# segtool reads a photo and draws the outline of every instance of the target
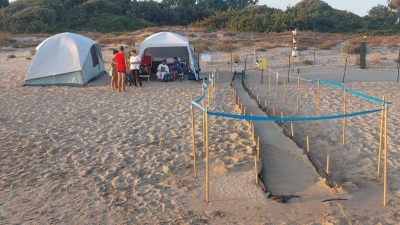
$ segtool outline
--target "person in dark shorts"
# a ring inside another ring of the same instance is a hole
[[[141,86],[142,86],[141,78],[140,77],[139,72],[141,60],[141,58],[137,55],[136,50],[131,50],[131,56],[129,61],[130,63],[130,68],[131,72],[133,75],[133,82],[136,87],[137,85],[138,83],[140,87]]]
[[[128,66],[128,62],[125,55],[123,46],[120,46],[119,51],[119,52],[114,55],[111,59],[111,61],[115,63],[117,65],[118,77],[117,87],[119,92],[125,92],[125,83],[127,72]]]

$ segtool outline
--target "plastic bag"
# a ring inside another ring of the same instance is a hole
[[[112,76],[113,74],[113,68],[110,68],[109,72],[109,76]]]

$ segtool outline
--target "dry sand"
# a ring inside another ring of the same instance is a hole
[[[295,137],[305,144],[305,135],[310,136],[311,152],[323,166],[328,153],[331,157],[330,174],[341,188],[340,194],[327,188],[293,142],[284,138],[276,124],[255,123],[256,134],[262,137],[262,154],[271,156],[263,163],[266,169],[273,167],[281,173],[270,173],[281,182],[270,182],[269,186],[279,194],[297,194],[301,198],[292,198],[287,205],[273,201],[255,184],[253,171],[255,147],[249,124],[245,121],[214,117],[210,117],[210,164],[212,169],[210,179],[210,203],[205,203],[205,154],[202,143],[201,112],[196,110],[196,135],[198,154],[198,178],[193,178],[191,143],[189,94],[200,97],[201,83],[190,81],[166,83],[152,81],[144,83],[143,88],[129,87],[124,95],[109,89],[109,76],[104,76],[84,88],[62,87],[20,87],[29,66],[30,48],[15,49],[5,46],[0,57],[2,68],[0,72],[0,224],[264,224],[395,224],[399,223],[400,179],[398,171],[400,164],[398,133],[400,113],[396,102],[400,95],[398,84],[392,81],[365,82],[355,79],[347,84],[349,88],[378,97],[384,95],[392,104],[389,111],[388,206],[382,207],[382,180],[375,177],[379,136],[379,113],[347,119],[347,139],[345,147],[341,145],[341,120],[322,121],[319,126],[314,122],[295,123]],[[316,116],[316,85],[302,80],[300,112],[296,112],[296,85],[293,79],[287,86],[286,100],[283,104],[282,76],[278,83],[277,98],[274,84],[269,92],[267,82],[260,84],[260,70],[249,69],[246,74],[249,86],[271,106],[288,117]],[[213,63],[204,63],[204,72],[209,72],[217,65],[221,66],[220,77],[216,96],[211,105],[211,110],[237,114],[241,111],[233,102],[230,67],[226,62],[226,53],[213,53]],[[296,64],[306,79],[321,77],[310,72],[323,73],[334,81],[341,80],[343,56],[333,51],[327,55],[321,51],[321,62],[335,57],[339,61],[327,69],[320,65],[317,69]],[[321,115],[341,114],[343,92],[335,88],[322,86]],[[287,48],[276,48],[264,54],[280,74],[284,76]],[[372,109],[380,106],[348,95],[348,112]],[[298,172],[297,179],[284,179],[279,174],[292,171]],[[262,114],[249,99],[247,112]],[[103,54],[108,69],[109,48],[116,46],[103,46]],[[347,201],[320,202],[337,196]],[[390,72],[389,78],[393,78],[393,71],[380,70],[378,77]],[[279,155],[280,151],[268,152],[273,147],[288,155]],[[246,97],[239,84],[234,86]],[[17,58],[7,59],[8,54],[14,54]],[[340,75],[332,76],[337,70],[341,71]],[[377,76],[376,71],[367,77]],[[290,166],[286,162],[297,162]]]

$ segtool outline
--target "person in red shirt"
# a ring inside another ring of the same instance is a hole
[[[119,52],[114,55],[111,59],[112,62],[116,63],[117,67],[118,75],[117,87],[119,92],[125,92],[125,83],[128,66],[128,61],[125,55],[123,46],[120,46],[119,51]]]

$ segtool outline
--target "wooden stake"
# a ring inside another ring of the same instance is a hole
[[[254,156],[255,170],[255,176],[256,184],[259,184],[258,173],[257,158],[258,157]]]
[[[294,130],[293,123],[291,123],[291,136],[294,137]]]
[[[214,74],[213,89],[213,99],[215,99],[216,90],[217,84],[217,74]]]
[[[254,124],[255,123],[251,122],[251,126],[253,135],[253,140],[256,140],[255,131]]]
[[[235,96],[235,102],[237,106],[238,104],[238,100],[237,93],[236,89],[234,90]]]
[[[344,117],[343,120],[343,126],[342,124],[343,128],[341,129],[343,129],[342,136],[342,143],[343,147],[345,145],[346,131],[346,117]],[[344,99],[343,112],[345,116],[346,114],[346,103],[347,87],[346,87],[344,91]]]
[[[317,92],[317,116],[320,117],[320,81],[318,77]],[[320,120],[317,121],[318,125],[320,124]]]
[[[383,205],[386,206],[387,204],[387,162],[388,158],[387,141],[387,127],[388,113],[387,104],[385,101],[384,108],[385,106],[384,127],[385,134],[384,139],[384,188]]]
[[[262,69],[261,72],[261,83],[264,83],[264,69]]]
[[[283,83],[283,104],[285,104],[286,92],[286,80],[284,76]]]
[[[203,123],[202,130],[203,130],[202,134],[203,138],[203,149],[204,151],[205,142],[206,142],[205,138],[206,140],[205,135],[205,113],[206,112],[202,111],[202,119],[203,119],[202,123],[203,121],[202,125]],[[202,102],[202,106],[205,110],[205,100],[203,97],[201,104]],[[204,78],[203,80],[203,85],[204,83]],[[203,92],[204,94],[204,89]]]
[[[216,87],[214,88],[217,88],[219,78],[217,77],[219,77],[217,72],[215,75],[216,80],[215,85]]]
[[[194,173],[194,177],[197,178],[197,165],[196,154],[197,156],[196,149],[195,132],[194,112],[193,106],[192,104],[191,107],[191,114],[192,132],[192,143],[193,161]],[[191,103],[193,100],[193,96],[194,95],[190,94]]]
[[[309,140],[309,136],[306,136],[306,147],[308,152],[310,152]]]
[[[205,113],[206,123],[206,201],[208,204],[209,200],[209,128],[208,119],[208,115],[209,114]],[[207,106],[206,111],[208,111],[208,107]]]
[[[271,70],[269,70],[268,75],[268,92],[272,91],[271,90],[271,75],[270,77]]]
[[[234,89],[233,93],[234,99],[234,103],[237,104],[236,101],[237,97],[236,99],[236,90]]]
[[[265,101],[264,107],[265,105],[265,110],[267,110],[267,102]]]
[[[273,106],[273,115],[275,118],[275,108]]]
[[[278,86],[277,88],[278,84],[278,82],[279,76],[277,72],[276,75],[276,80],[275,93],[275,99],[277,96]]]
[[[283,118],[283,112],[281,112],[281,118]],[[284,120],[280,121],[283,122],[283,121]]]
[[[297,90],[297,112],[299,111],[300,97],[300,76],[298,75]]]
[[[210,107],[210,97],[211,93],[210,95],[211,89],[211,81],[207,87],[207,103],[209,109]],[[210,81],[210,73],[208,76],[208,81]]]
[[[382,106],[381,118],[380,131],[379,149],[378,152],[378,158],[377,163],[378,161],[377,172],[377,178],[381,177],[380,176],[381,158],[383,157],[381,157],[383,141],[383,132],[384,126],[385,114],[384,103]],[[385,97],[383,95],[383,101],[385,101]]]
[[[257,137],[257,147],[258,145],[257,152],[257,159],[260,160],[260,137]]]
[[[326,168],[326,173],[329,174],[329,169],[330,161],[330,157],[331,156],[327,155]]]
[[[245,117],[246,113],[246,107],[243,107],[243,114]]]
[[[213,97],[212,98],[213,94],[213,85],[214,79],[213,79],[211,74],[209,75],[210,77],[210,83],[208,88],[209,90],[210,97],[208,98],[212,99]]]

